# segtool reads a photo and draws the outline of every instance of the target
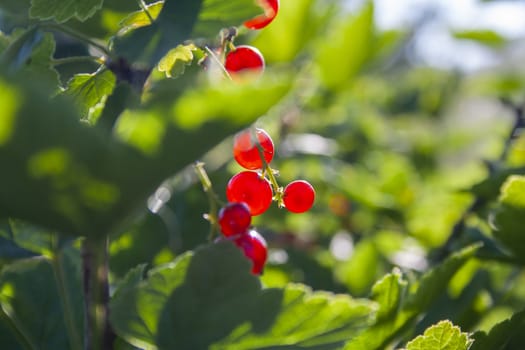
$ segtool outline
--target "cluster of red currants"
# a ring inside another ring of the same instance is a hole
[[[242,45],[235,47],[232,44],[232,49],[226,56],[224,66],[227,72],[234,77],[239,73],[251,72],[254,73],[261,73],[264,71],[265,65],[264,57],[258,49],[252,46],[246,45]],[[250,29],[256,30],[264,28],[273,21],[277,14],[279,9],[279,0],[258,0],[258,4],[264,9],[264,13],[256,17],[245,22],[244,26]]]
[[[260,215],[268,209],[273,201],[277,202],[279,207],[284,207],[292,213],[303,213],[312,207],[315,197],[315,191],[311,184],[303,180],[297,180],[290,183],[283,189],[277,183],[274,171],[269,165],[274,155],[274,144],[267,132],[261,129],[247,129],[237,134],[234,139],[233,151],[234,157],[238,164],[247,170],[239,172],[230,179],[227,185],[226,194],[229,203],[219,211],[218,221],[222,234],[226,237],[233,239],[234,243],[242,249],[244,253],[252,262],[252,273],[261,274],[267,257],[267,246],[263,237],[254,230],[250,228],[252,216]]]

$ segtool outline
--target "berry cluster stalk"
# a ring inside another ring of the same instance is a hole
[[[278,204],[280,208],[283,206],[282,202],[282,198],[283,188],[279,186],[274,171],[270,166],[266,160],[264,154],[264,150],[262,146],[257,137],[255,128],[251,128],[251,137],[252,141],[256,146],[260,157],[263,164],[263,177],[266,173],[268,176],[268,178],[273,188],[275,194],[274,197]]]

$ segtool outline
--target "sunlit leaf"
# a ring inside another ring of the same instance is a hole
[[[90,111],[93,108],[112,92],[116,81],[114,74],[110,71],[106,69],[101,69],[94,73],[90,74],[78,74],[70,79],[63,93],[72,97],[78,107],[82,119],[89,119]]]
[[[180,45],[175,48],[171,50],[162,58],[158,64],[158,70],[165,73],[166,77],[176,77],[181,74],[183,74],[186,66],[190,64],[194,57],[193,52],[197,48],[192,44],[187,45]]]
[[[472,342],[467,333],[462,333],[459,327],[455,326],[449,321],[442,321],[437,324],[427,329],[424,334],[419,336],[407,344],[407,350],[467,350]]]
[[[495,214],[493,222],[495,227],[494,232],[495,237],[503,243],[508,249],[512,251],[517,258],[523,261],[525,252],[525,242],[522,221],[525,214],[525,176],[511,175],[502,186],[498,206],[495,210]]]

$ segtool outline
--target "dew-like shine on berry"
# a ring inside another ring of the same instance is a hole
[[[228,182],[226,190],[226,195],[229,202],[243,202],[249,207],[251,215],[254,216],[261,214],[267,210],[271,204],[272,200],[273,194],[270,182],[266,178],[262,177],[259,173],[251,171],[243,171],[233,176]]]
[[[234,157],[238,164],[247,169],[252,170],[261,169],[264,165],[262,161],[259,149],[254,139],[254,136],[251,130],[247,129],[242,131],[236,135],[234,139],[233,150]],[[256,129],[254,134],[255,134],[260,145],[261,146],[266,163],[270,163],[274,155],[274,144],[269,134],[265,131],[261,129]]]
[[[302,213],[310,209],[314,203],[315,197],[315,191],[312,185],[306,181],[302,180],[297,180],[288,184],[285,188],[283,192],[283,203],[286,208],[291,212],[296,213]]]

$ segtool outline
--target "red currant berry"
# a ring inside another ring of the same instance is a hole
[[[231,74],[235,74],[241,72],[253,72],[262,73],[265,67],[264,59],[262,55],[258,49],[254,47],[245,45],[240,45],[235,48],[235,50],[229,52],[226,57],[224,66],[227,71]]]
[[[278,12],[279,8],[279,0],[257,0],[259,6],[264,9],[264,14],[255,17],[249,20],[244,23],[245,27],[256,30],[261,29],[265,27],[274,20]]]
[[[297,180],[288,184],[285,188],[283,192],[283,202],[285,207],[290,211],[294,213],[301,213],[306,211],[310,209],[314,203],[315,195],[315,191],[312,185],[306,181],[302,180]]]
[[[230,202],[244,202],[249,207],[251,215],[253,216],[261,214],[268,209],[272,201],[273,194],[270,183],[266,178],[262,177],[257,172],[249,171],[243,171],[233,176],[229,181],[227,185],[226,192],[227,197]]]
[[[248,129],[237,134],[234,139],[233,152],[234,157],[238,164],[247,169],[254,170],[263,168],[263,163],[261,159],[259,150],[256,144],[252,138],[252,132]],[[266,163],[270,163],[273,158],[274,152],[274,144],[267,132],[261,129],[256,129],[255,134],[260,145],[261,145]]]
[[[267,259],[267,245],[265,240],[259,233],[254,230],[250,230],[250,231],[243,234],[234,240],[235,244],[242,249],[244,254],[248,259],[252,261],[252,270],[251,270],[253,274],[261,274]]]
[[[248,207],[245,203],[233,202],[235,203],[229,203],[219,211],[218,218],[218,222],[222,232],[225,236],[229,236],[242,233],[247,230],[251,223],[251,216],[250,211]]]

